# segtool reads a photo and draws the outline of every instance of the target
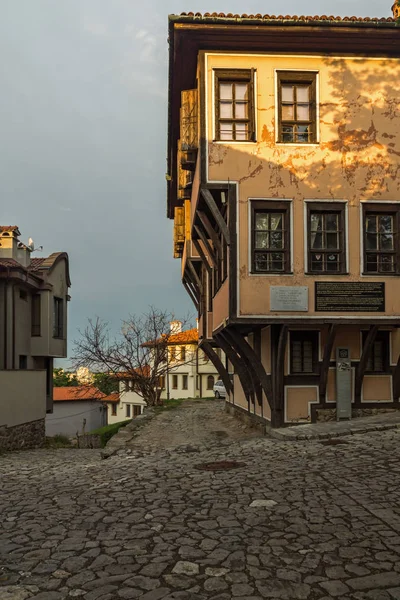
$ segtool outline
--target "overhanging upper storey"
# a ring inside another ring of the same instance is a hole
[[[400,57],[400,28],[394,18],[373,19],[369,18],[321,16],[317,17],[277,17],[266,15],[200,14],[189,13],[178,16],[172,14],[169,18],[169,108],[168,139],[168,218],[175,218],[175,207],[182,206],[190,189],[192,168],[195,163],[195,154],[187,152],[182,157],[182,151],[197,151],[195,143],[190,148],[182,145],[182,136],[191,137],[198,128],[198,121],[201,117],[201,105],[199,110],[197,94],[198,85],[198,57],[200,51],[311,55],[343,56]],[[182,110],[187,105],[190,109],[183,120]],[[186,128],[180,125],[186,123]]]

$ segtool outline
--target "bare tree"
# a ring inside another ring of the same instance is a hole
[[[185,359],[176,364],[170,364],[168,357],[168,347],[172,336],[177,332],[171,329],[171,323],[174,319],[172,314],[150,307],[148,312],[141,315],[131,315],[128,320],[122,322],[121,332],[117,335],[112,335],[108,323],[99,318],[89,319],[85,331],[79,331],[80,336],[74,343],[74,356],[72,360],[75,368],[84,366],[95,372],[105,372],[112,377],[133,381],[135,390],[146,402],[150,406],[162,404],[161,396],[162,388],[160,381],[178,366],[192,362],[195,358],[189,354]],[[185,319],[186,325],[189,320]]]

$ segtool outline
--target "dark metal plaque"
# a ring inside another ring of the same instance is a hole
[[[385,312],[385,282],[315,282],[315,312]]]

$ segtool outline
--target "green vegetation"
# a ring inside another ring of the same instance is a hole
[[[168,400],[164,400],[162,405],[156,406],[154,408],[156,412],[157,413],[177,408],[184,402],[184,399],[172,399]]]
[[[103,393],[107,395],[107,396],[114,392],[118,392],[118,382],[115,377],[109,375],[105,373],[93,373],[93,385]]]
[[[100,435],[101,443],[102,447],[105,447],[108,441],[115,435],[116,435],[121,428],[126,426],[132,421],[130,420],[121,422],[109,425],[102,427],[90,432],[91,434],[95,434]]]
[[[54,449],[61,448],[70,448],[72,445],[71,441],[67,436],[59,434],[56,435],[52,437],[46,437],[45,447]]]
[[[74,387],[79,385],[78,381],[75,374],[65,371],[61,368],[57,368],[53,370],[53,383],[55,387],[69,387],[73,386]]]

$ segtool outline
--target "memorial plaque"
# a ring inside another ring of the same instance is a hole
[[[308,287],[298,286],[270,286],[270,311],[289,312],[308,312]]]
[[[374,283],[368,282],[315,282],[315,312],[385,312],[385,283],[381,282]]]

